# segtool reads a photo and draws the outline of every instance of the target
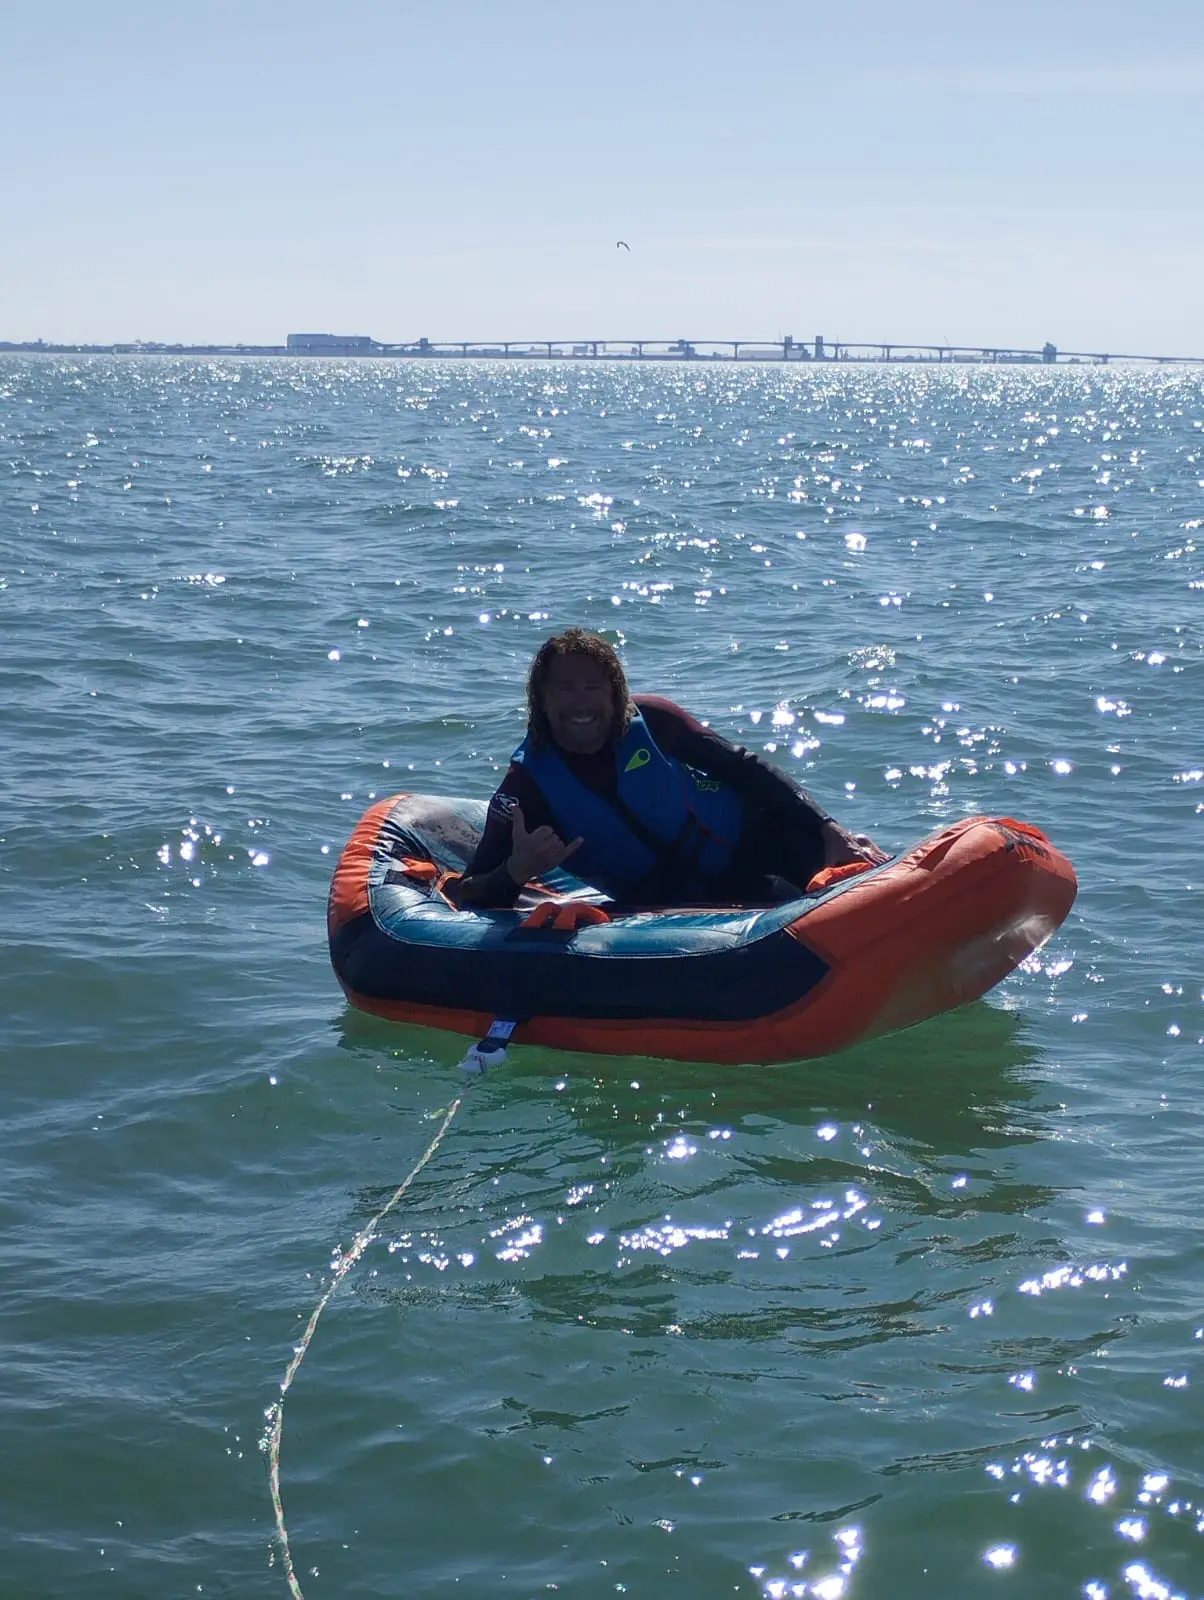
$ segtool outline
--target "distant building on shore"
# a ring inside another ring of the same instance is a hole
[[[354,336],[325,333],[290,333],[287,337],[287,349],[290,353],[343,355],[354,354],[371,354],[377,347],[376,341],[369,336]]]

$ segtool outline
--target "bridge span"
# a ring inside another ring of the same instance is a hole
[[[763,362],[894,362],[948,364],[1107,364],[1116,360],[1170,365],[1177,362],[1204,363],[1204,356],[1152,355],[1096,351],[1065,351],[1050,343],[1031,348],[1002,345],[917,344],[892,341],[860,341],[828,340],[818,334],[813,341],[799,341],[790,336],[777,339],[693,339],[437,341],[423,338],[411,343],[377,345],[372,353],[385,355],[507,359],[682,360]]]

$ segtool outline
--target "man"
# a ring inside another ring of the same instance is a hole
[[[719,736],[664,696],[632,696],[616,652],[601,636],[574,627],[545,641],[533,660],[528,679],[529,729],[489,807],[484,835],[452,897],[463,907],[512,906],[525,884],[562,864],[626,905],[672,906],[770,903],[800,893],[819,868],[857,861],[880,863],[888,856],[866,837],[849,835],[781,770]]]

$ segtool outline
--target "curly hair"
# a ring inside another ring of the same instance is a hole
[[[533,748],[545,747],[554,742],[544,703],[544,687],[553,661],[567,656],[583,656],[598,664],[609,678],[615,713],[615,734],[620,737],[628,728],[636,710],[622,665],[613,646],[598,634],[576,627],[570,627],[561,633],[548,638],[536,653],[529,670],[527,684],[528,716],[528,734]]]

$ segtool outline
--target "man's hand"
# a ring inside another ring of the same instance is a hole
[[[882,850],[867,834],[852,835],[833,821],[824,825],[825,866],[836,866],[865,860],[876,867],[890,859],[888,852]]]
[[[544,824],[531,832],[527,830],[521,807],[516,802],[512,812],[513,841],[511,853],[506,863],[507,871],[516,884],[521,886],[543,873],[561,865],[584,841],[580,836],[566,845],[552,827]]]

